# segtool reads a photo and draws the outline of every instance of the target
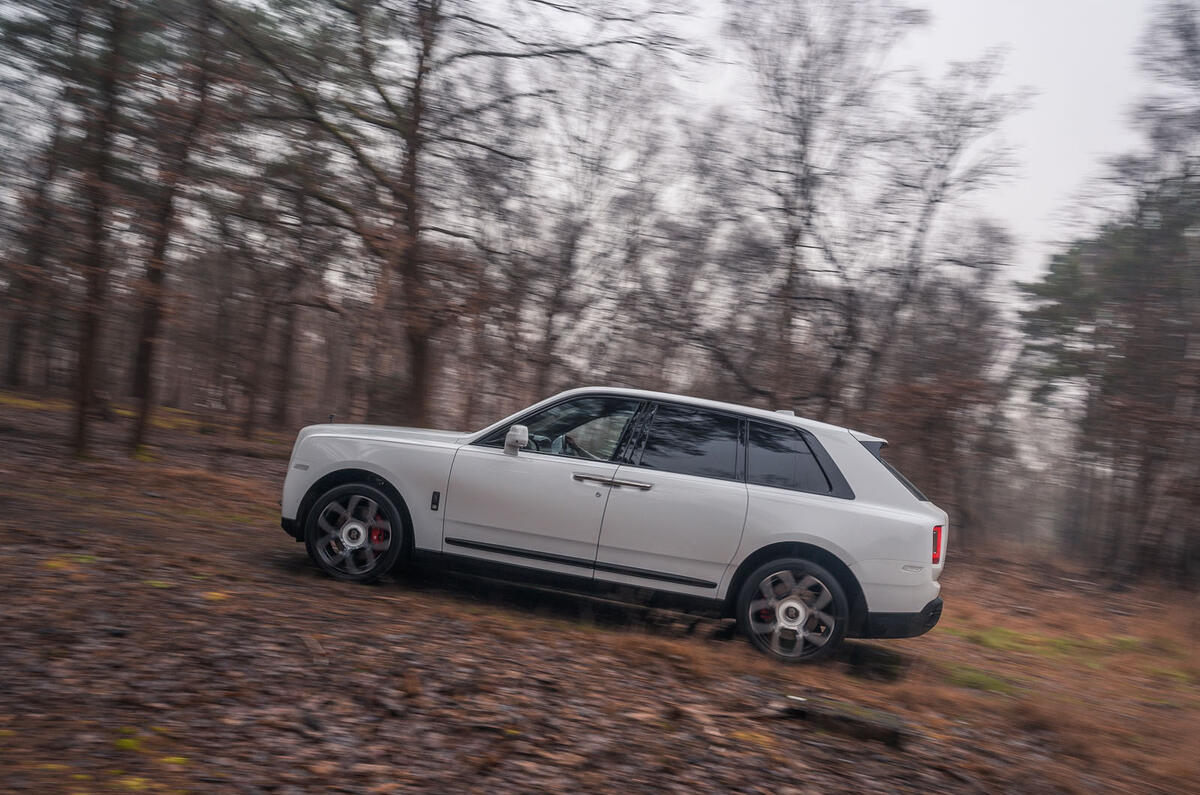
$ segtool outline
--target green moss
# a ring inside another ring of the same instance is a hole
[[[965,638],[969,641],[985,648],[1006,651],[1029,651],[1041,643],[1043,639],[1037,636],[1025,635],[1004,627],[990,627],[969,631],[965,634]]]
[[[151,784],[147,779],[140,777],[128,776],[119,779],[115,782],[118,787],[133,791],[143,791],[149,788]]]
[[[1050,658],[1070,658],[1090,667],[1097,667],[1094,658],[1106,654],[1144,650],[1147,646],[1141,639],[1131,636],[1119,636],[1109,639],[1063,636],[1051,637],[1021,633],[1005,627],[986,627],[967,629],[947,629],[948,633],[984,648],[1008,652],[1027,652]]]
[[[74,405],[67,400],[57,399],[30,399],[8,393],[0,392],[0,405],[12,408],[31,410],[56,411],[70,411]]]
[[[965,665],[955,665],[949,668],[948,675],[949,681],[956,686],[981,691],[1012,695],[1016,694],[1016,687],[1014,683],[999,676],[980,669]]]
[[[141,743],[137,738],[131,737],[123,737],[115,741],[114,745],[118,750],[136,752],[141,750]]]
[[[1193,677],[1186,671],[1176,668],[1159,666],[1146,669],[1151,676],[1181,685],[1188,685],[1192,683]]]
[[[1137,651],[1141,646],[1141,642],[1138,638],[1130,636],[1115,636],[1112,640],[1113,648],[1119,652],[1126,652]]]
[[[1164,654],[1175,657],[1185,656],[1185,651],[1177,642],[1171,639],[1160,636],[1154,636],[1149,640],[1147,644],[1152,651],[1160,654]]]

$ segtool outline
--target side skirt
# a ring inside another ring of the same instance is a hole
[[[632,605],[668,609],[716,617],[722,617],[726,612],[725,600],[687,595],[647,588],[641,588],[595,580],[591,576],[565,574],[532,567],[477,558],[471,556],[416,549],[412,556],[413,565],[424,570],[448,570],[482,578],[499,580],[509,584],[534,588],[567,591],[578,595],[608,599]]]

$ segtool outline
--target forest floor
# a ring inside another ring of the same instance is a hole
[[[470,579],[402,574],[365,588],[323,577],[279,527],[277,503],[291,438],[245,443],[180,412],[162,412],[148,453],[133,461],[119,451],[129,419],[99,423],[96,457],[82,462],[66,453],[71,414],[64,403],[0,394],[0,790],[37,792],[184,791],[255,792],[504,790],[817,792],[826,791],[1197,791],[1200,785],[1200,608],[1196,595],[1143,587],[1119,591],[1060,566],[951,556],[944,577],[945,615],[936,630],[916,640],[850,643],[837,661],[788,667],[760,657],[724,623]],[[899,746],[845,732],[845,721],[790,718],[779,707],[792,696],[831,700],[843,716],[885,711],[903,722]]]

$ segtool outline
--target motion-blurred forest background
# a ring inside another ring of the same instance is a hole
[[[474,428],[565,387],[601,383],[675,391],[797,412],[888,437],[890,458],[953,517],[956,547],[1051,552],[1116,578],[1148,576],[1195,584],[1200,561],[1200,2],[1160,1],[1145,33],[1140,59],[1155,88],[1131,114],[1145,146],[1108,163],[1086,209],[1092,229],[1054,255],[1040,280],[1013,284],[1014,239],[1002,218],[981,217],[976,199],[1008,176],[1019,159],[999,132],[1029,98],[997,88],[1003,60],[990,52],[929,77],[896,62],[895,51],[926,14],[885,0],[738,0],[722,8],[721,50],[695,36],[688,4],[552,0],[29,0],[0,7],[0,336],[5,387],[34,396],[73,396],[75,454],[95,454],[94,427],[113,403],[134,407],[127,453],[153,456],[155,408],[181,408],[249,437],[327,419]],[[716,68],[741,70],[737,96],[713,96],[706,81]]]

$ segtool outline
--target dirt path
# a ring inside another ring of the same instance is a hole
[[[956,791],[1175,790],[1196,785],[1200,699],[1195,602],[1155,594],[1113,593],[1063,581],[1061,574],[951,563],[947,578],[947,618],[932,635],[911,641],[854,645],[842,662],[797,668],[767,663],[716,623],[466,580],[403,575],[371,588],[338,583],[320,575],[279,528],[276,501],[289,446],[276,440],[245,447],[180,424],[160,430],[153,461],[129,462],[111,450],[99,461],[75,462],[62,456],[66,415],[9,400],[0,418],[0,788],[17,791],[208,791],[579,790],[800,792],[952,790]],[[778,716],[772,706],[788,695],[820,694],[897,713],[907,724],[910,738],[899,749]]]

